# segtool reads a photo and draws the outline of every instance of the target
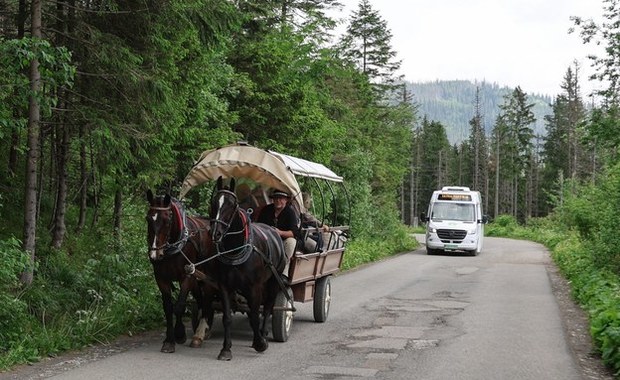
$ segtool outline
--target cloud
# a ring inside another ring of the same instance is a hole
[[[464,79],[483,80],[513,87],[519,85],[527,92],[555,95],[561,91],[560,86],[567,69],[575,59],[581,64],[583,89],[589,91],[595,84],[586,82],[586,78],[591,74],[590,63],[585,57],[594,50],[594,46],[584,45],[577,34],[567,34],[572,24],[569,16],[596,17],[602,14],[602,0],[470,0],[370,0],[372,7],[380,13],[393,35],[392,44],[402,62],[402,72],[407,80],[414,81]],[[343,15],[348,19],[352,10],[357,9],[359,1],[341,0],[345,6]]]

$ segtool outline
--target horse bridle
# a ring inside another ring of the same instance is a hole
[[[155,251],[163,249],[165,250],[169,245],[170,235],[170,229],[168,229],[168,230],[165,237],[165,243],[161,245],[153,247],[152,248],[149,244],[148,251],[149,253],[153,251]],[[158,211],[172,211],[172,210],[171,206],[165,207],[151,206],[150,205],[149,210]],[[170,214],[167,221],[171,222],[172,216],[172,212],[170,212]]]
[[[231,212],[231,217],[228,223],[221,220],[217,218],[212,219],[213,223],[224,225],[224,230],[222,234],[218,240],[213,242],[219,245],[226,236],[235,234],[244,233],[249,223],[245,222],[240,230],[236,231],[229,231],[232,225],[232,223],[236,214],[239,214],[240,208],[238,202],[235,202],[236,206],[232,213]],[[217,194],[224,194],[232,196],[236,200],[238,199],[235,193],[231,191],[223,189],[218,191]],[[212,238],[215,230],[214,228],[212,231]],[[218,211],[219,214],[219,208]]]
[[[227,222],[221,220],[216,217],[212,221],[217,224],[224,226],[224,230],[216,241],[213,235],[216,229],[212,229],[212,237],[217,249],[217,256],[221,259],[219,260],[231,265],[235,265],[244,262],[248,258],[250,253],[254,248],[251,243],[250,232],[251,234],[250,223],[250,218],[246,215],[241,215],[245,212],[240,209],[238,202],[236,194],[230,190],[222,189],[217,192],[217,195],[231,195],[235,201],[236,206],[232,213],[229,221]],[[244,244],[228,250],[222,251],[220,249],[224,239],[228,235],[245,234],[244,240]],[[230,231],[234,219],[237,214],[242,218],[242,226],[240,230],[236,231]],[[234,252],[238,252],[236,255],[230,255]]]
[[[148,252],[164,249],[164,257],[172,255],[181,252],[189,237],[189,231],[186,226],[186,222],[183,222],[179,238],[175,243],[170,243],[170,227],[168,230],[165,237],[165,243],[161,245],[154,247],[149,247]],[[173,210],[172,203],[166,207],[154,206],[150,206],[148,210],[161,211],[170,211],[168,218],[169,225],[172,225]]]

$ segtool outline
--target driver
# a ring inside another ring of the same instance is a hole
[[[279,235],[283,239],[285,254],[287,259],[283,274],[288,275],[290,259],[293,255],[296,247],[297,242],[295,237],[298,231],[299,221],[296,212],[290,204],[290,196],[287,192],[275,189],[270,196],[273,203],[266,205],[261,211],[257,219],[257,222],[266,224],[275,227]]]

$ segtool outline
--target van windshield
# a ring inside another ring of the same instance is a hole
[[[431,220],[450,220],[471,222],[475,221],[475,211],[474,204],[457,203],[449,202],[438,202],[433,205],[431,216],[430,215]]]

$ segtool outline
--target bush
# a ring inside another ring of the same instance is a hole
[[[559,244],[553,252],[554,260],[571,283],[573,294],[576,299],[589,314],[591,334],[604,362],[616,371],[616,375],[620,375],[620,281],[617,275],[597,268],[593,261],[586,244],[580,242],[574,233],[571,238]]]
[[[345,270],[353,268],[362,264],[374,262],[401,252],[408,251],[416,248],[418,243],[406,227],[400,226],[380,237],[358,237],[348,242],[341,269]]]
[[[494,221],[488,224],[485,228],[485,235],[490,236],[512,236],[519,226],[517,220],[513,216],[507,215],[499,215]]]
[[[16,239],[9,239],[7,240],[0,240],[0,259],[2,263],[0,267],[0,306],[0,352],[5,353],[16,342],[28,335],[29,326],[31,321],[28,315],[28,305],[22,298],[19,281],[20,275],[24,271],[28,264],[28,255],[20,247],[20,242]]]
[[[105,342],[123,334],[131,334],[162,324],[164,319],[159,292],[153,278],[152,269],[146,254],[144,239],[145,230],[143,218],[129,218],[125,222],[125,233],[118,242],[111,234],[101,234],[95,229],[86,232],[79,238],[68,236],[65,246],[70,247],[71,252],[52,250],[39,247],[37,266],[33,283],[23,290],[19,283],[19,275],[25,267],[27,257],[16,240],[0,241],[0,257],[3,261],[0,270],[0,371],[16,364],[35,361],[43,356],[81,347],[89,344]],[[141,214],[144,210],[128,206],[125,211],[129,214]]]

